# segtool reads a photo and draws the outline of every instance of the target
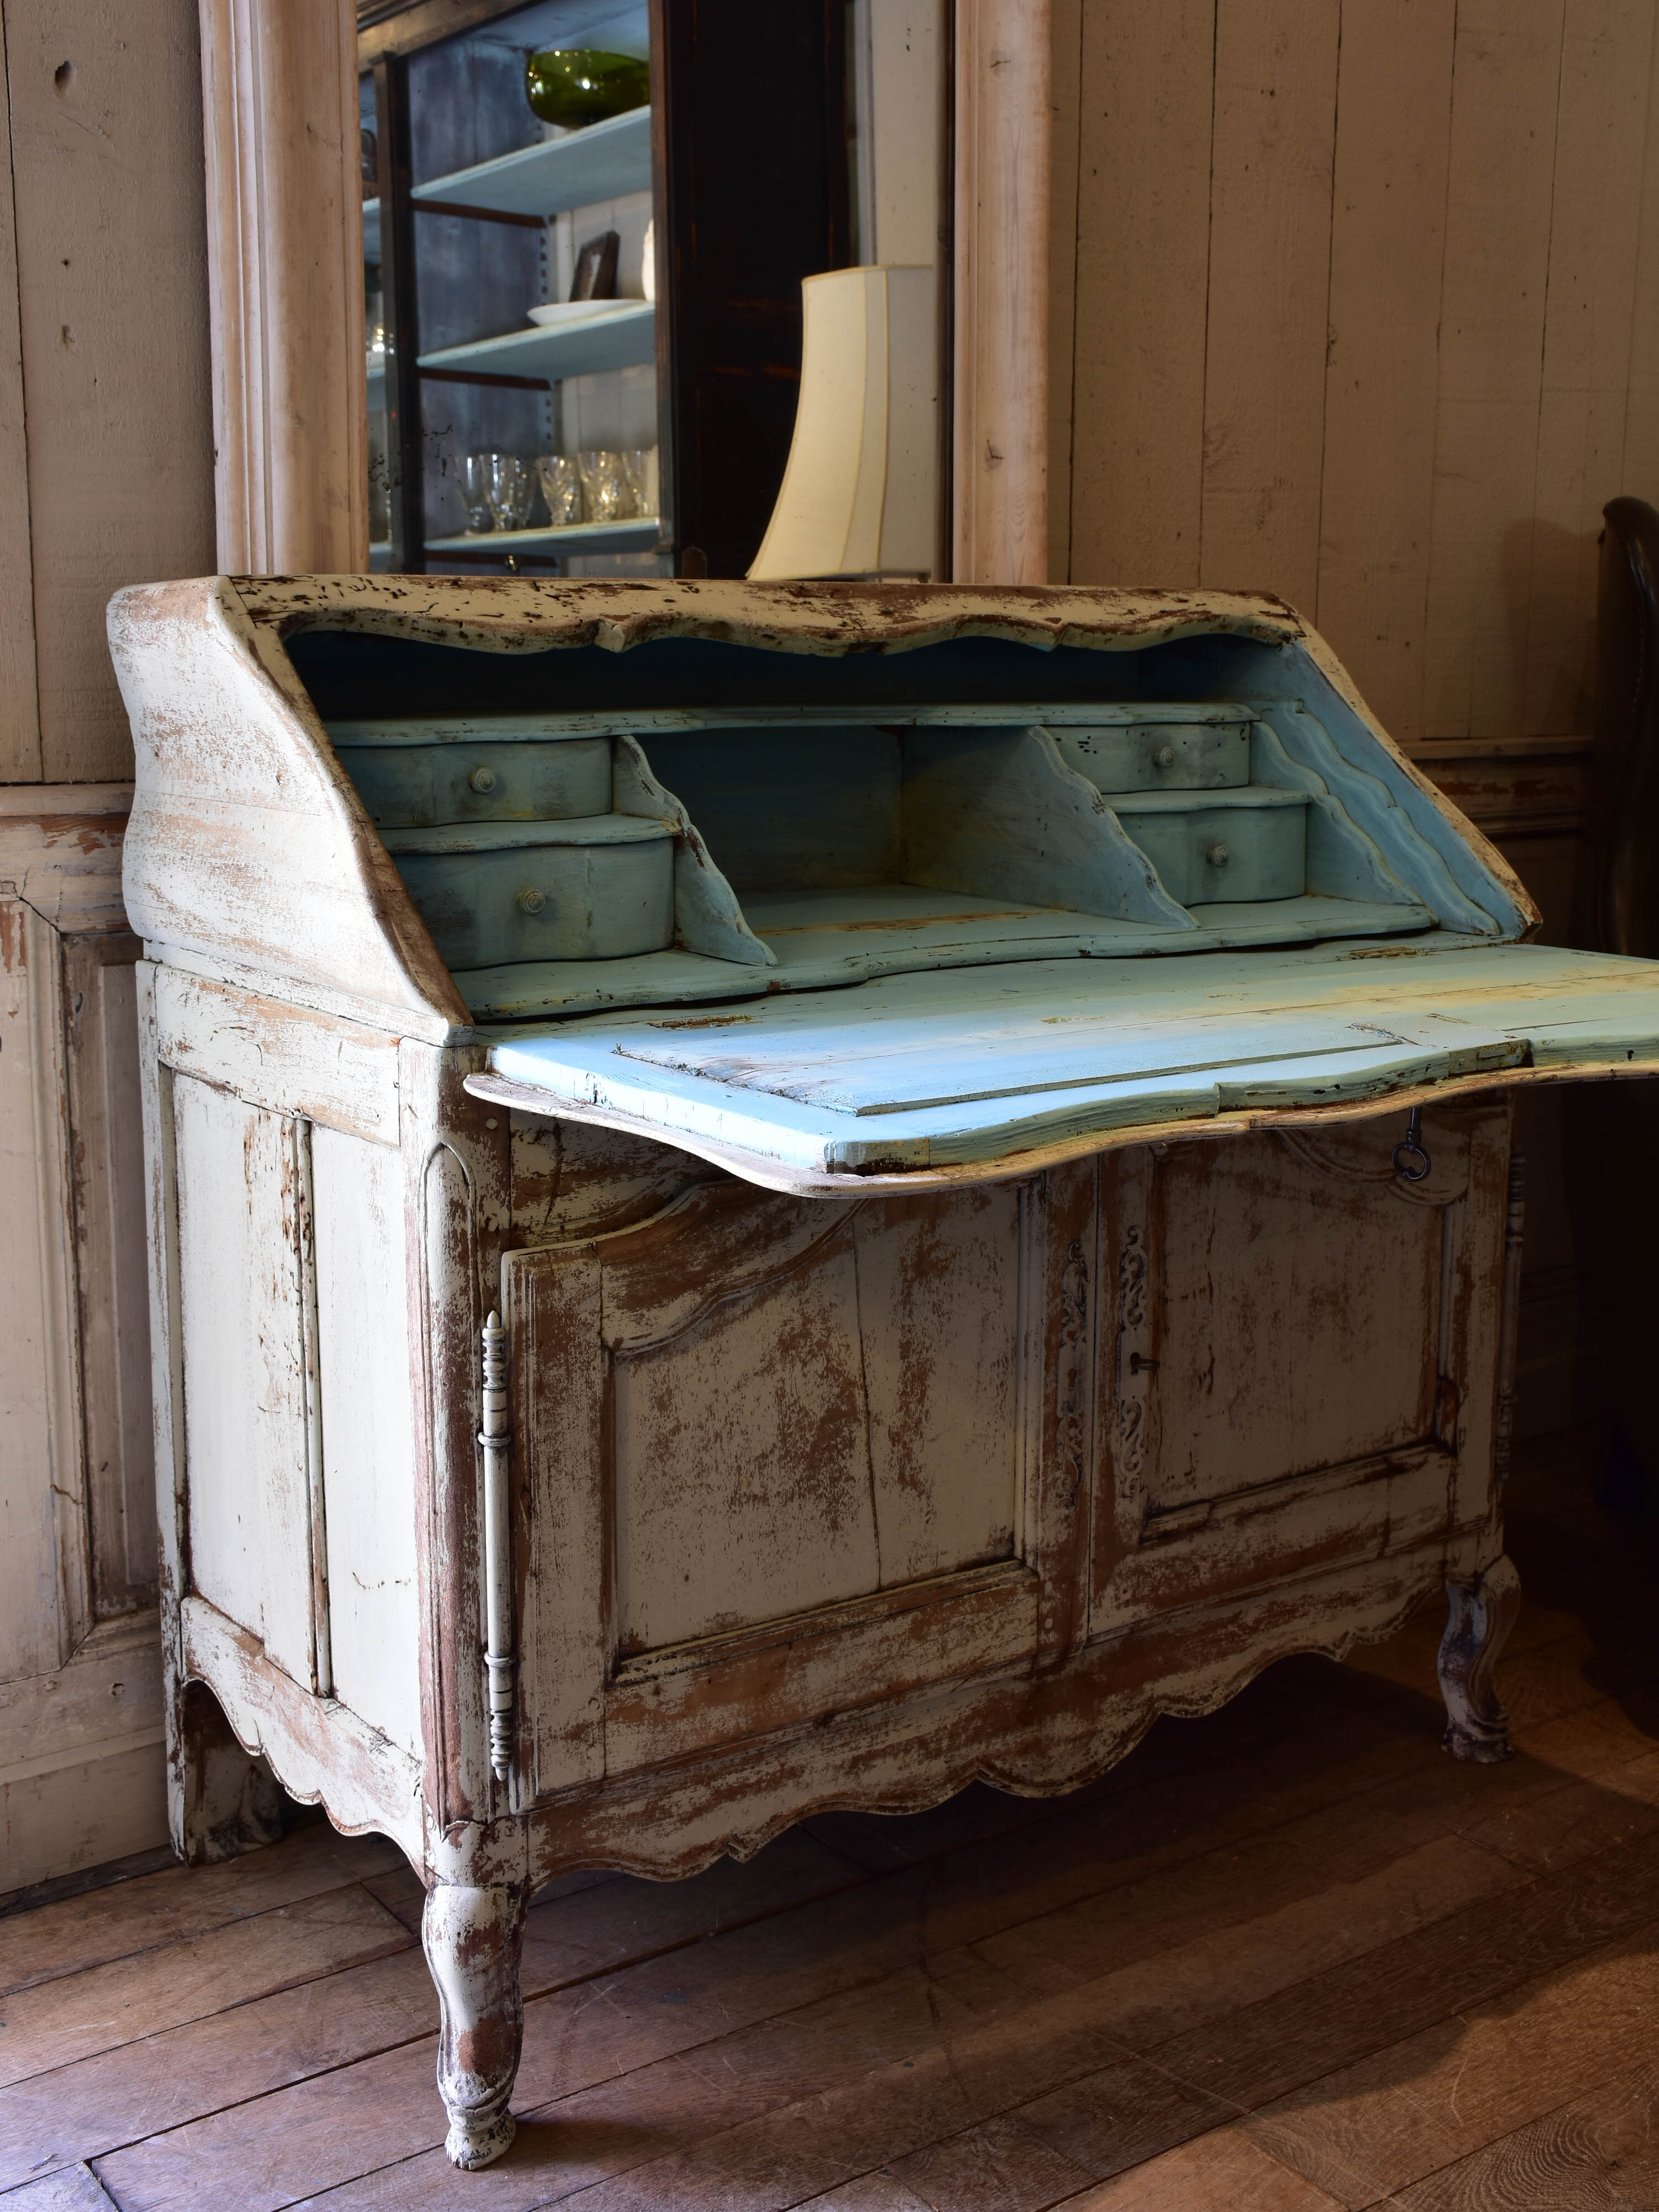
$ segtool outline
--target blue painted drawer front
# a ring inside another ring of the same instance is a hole
[[[489,820],[525,822],[603,816],[611,809],[612,748],[609,738],[597,736],[560,743],[464,742],[403,745],[337,744],[343,763],[377,827],[418,827]]]
[[[1246,709],[1212,709],[1211,719],[1164,721],[1150,713],[1145,720],[1087,726],[1053,726],[1050,730],[1066,763],[1106,793],[1164,790],[1222,788],[1248,785],[1250,775],[1250,733],[1253,718]]]
[[[385,841],[443,960],[456,969],[535,961],[611,959],[666,950],[674,940],[674,831],[672,824],[653,818],[606,814],[570,822],[387,831]]]
[[[1168,893],[1184,907],[1216,902],[1257,902],[1298,897],[1305,891],[1307,794],[1254,786],[1229,793],[1121,792],[1104,794],[1127,834],[1151,860]]]

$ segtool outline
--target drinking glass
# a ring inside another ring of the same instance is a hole
[[[581,520],[581,483],[576,464],[568,458],[556,454],[538,455],[534,466],[549,513],[550,525],[557,527],[576,524]]]
[[[461,486],[469,532],[487,532],[495,526],[489,500],[489,465],[493,456],[485,453],[471,453],[463,457]]]
[[[497,530],[512,530],[522,528],[527,521],[533,494],[533,485],[530,470],[520,456],[497,452],[487,455],[489,505]]]
[[[588,520],[592,522],[608,521],[626,518],[635,511],[621,453],[604,448],[582,451],[577,456]]]
[[[625,477],[633,499],[633,513],[641,517],[653,517],[659,514],[658,450],[653,447],[624,451],[621,456]]]

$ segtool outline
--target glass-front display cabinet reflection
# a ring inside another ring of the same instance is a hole
[[[801,279],[857,259],[856,0],[368,0],[359,13],[372,568],[393,572],[586,576],[742,575],[761,542],[789,453],[800,368]]]

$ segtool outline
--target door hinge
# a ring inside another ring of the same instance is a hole
[[[497,1312],[492,1310],[482,1332],[483,1382],[479,1442],[483,1453],[483,1507],[486,1589],[486,1672],[489,1718],[491,1769],[498,1780],[506,1781],[510,1773],[514,1732],[514,1654],[510,1466],[511,1425],[507,1383],[507,1335]]]

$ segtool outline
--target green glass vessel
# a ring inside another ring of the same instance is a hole
[[[543,121],[566,127],[587,125],[649,103],[649,64],[636,58],[604,51],[552,49],[530,53],[526,64],[526,96],[532,110]]]

